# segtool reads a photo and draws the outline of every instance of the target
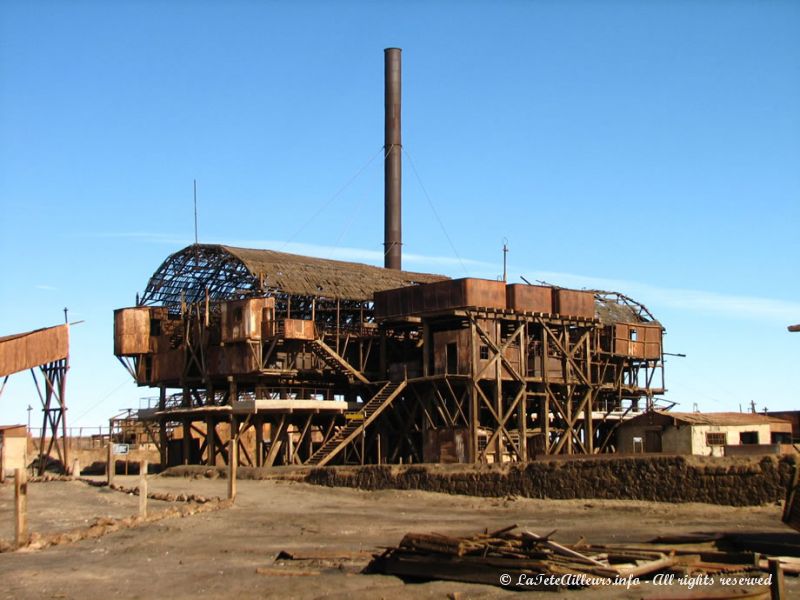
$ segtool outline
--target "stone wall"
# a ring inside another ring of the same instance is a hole
[[[556,458],[541,460],[523,465],[428,465],[406,466],[327,467],[312,469],[305,478],[308,483],[330,486],[353,487],[367,490],[390,489],[413,489],[445,493],[493,497],[516,496],[557,499],[628,499],[679,503],[696,502],[738,506],[757,505],[784,500],[795,464],[795,457],[727,457],[721,458],[659,455],[643,457],[584,457],[567,460]]]

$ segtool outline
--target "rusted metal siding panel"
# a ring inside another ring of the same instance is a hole
[[[435,374],[469,374],[471,363],[469,336],[469,330],[463,329],[458,330],[442,331],[433,333],[434,370]],[[448,360],[448,345],[455,344],[456,360],[456,370],[448,369],[447,358]]]
[[[465,428],[448,428],[446,429],[429,429],[425,431],[424,437],[423,458],[424,462],[453,463],[462,463],[467,462],[467,450],[469,441],[469,430]]]
[[[650,326],[640,323],[619,323],[614,326],[614,336],[613,353],[617,355],[648,359],[656,359],[661,358],[661,343],[662,329],[658,326]],[[636,339],[631,339],[635,329]]]
[[[470,278],[463,278],[413,286],[380,292],[376,292],[374,297],[376,316],[382,318],[404,316],[470,307],[493,308],[506,309],[506,300],[505,283],[498,281]]]
[[[69,327],[67,324],[6,337],[0,339],[0,377],[8,375],[66,358],[69,352]]]
[[[257,341],[262,339],[263,325],[268,310],[272,309],[274,315],[274,298],[254,298],[220,303],[221,317],[221,340],[226,343],[245,341]]]
[[[312,340],[316,338],[315,326],[314,322],[310,320],[290,319],[285,319],[283,322],[284,335],[285,339],[308,340]]]
[[[506,307],[505,282],[499,281],[467,278],[461,280],[463,288],[463,304],[460,306],[471,307],[481,307],[505,309]]]
[[[185,354],[184,349],[173,349],[160,352],[152,356],[151,379],[152,383],[159,383],[169,381],[176,381],[180,380],[184,372]]]
[[[595,317],[595,302],[594,293],[592,292],[559,288],[553,288],[553,306],[557,314],[565,316],[588,318],[591,319]]]
[[[150,327],[151,313],[148,307],[134,307],[114,310],[114,355],[119,356],[131,356],[150,353],[153,349],[151,344]]]
[[[553,289],[548,286],[539,286],[520,284],[510,284],[506,286],[506,304],[508,308],[521,312],[553,313]]]

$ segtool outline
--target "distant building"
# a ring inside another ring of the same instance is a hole
[[[792,442],[796,441],[800,442],[800,411],[794,410],[796,411],[769,411],[765,414],[770,417],[786,420],[791,422],[792,426]]]
[[[617,449],[623,453],[651,453],[688,454],[708,456],[791,452],[792,426],[790,421],[762,414],[729,412],[713,413],[685,413],[654,411],[640,415],[620,425],[617,431]]]
[[[0,425],[0,470],[4,476],[12,476],[16,468],[25,468],[27,455],[27,427],[24,425]]]

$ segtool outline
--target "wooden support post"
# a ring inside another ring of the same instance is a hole
[[[73,459],[70,474],[73,477],[79,477],[80,475],[80,469],[81,471],[79,459],[77,457]]]
[[[290,432],[291,424],[287,423],[287,424],[284,430],[284,446],[286,450],[284,464],[289,465],[293,464],[294,451],[294,447],[292,433]]]
[[[786,594],[784,576],[783,570],[780,564],[780,560],[776,558],[774,559],[770,558],[768,562],[770,577],[771,575],[770,594],[771,600],[784,600],[789,597]]]
[[[146,459],[139,462],[139,485],[138,489],[139,493],[139,515],[142,519],[147,517],[148,489],[147,477],[148,467],[148,462]]]
[[[216,447],[215,432],[216,425],[213,416],[209,415],[206,419],[206,438],[207,460],[207,465],[213,467],[216,465]]]
[[[15,542],[17,547],[21,547],[27,545],[28,541],[27,514],[27,474],[25,469],[15,468]]]
[[[366,464],[365,453],[365,432],[366,428],[362,426],[361,434],[360,447],[361,445],[360,452],[360,461],[362,466]]]
[[[228,499],[235,501],[237,490],[238,462],[238,423],[234,417],[231,422],[231,436],[229,444],[228,457]]]
[[[428,376],[432,374],[430,369],[431,357],[431,342],[432,338],[430,330],[430,326],[427,321],[423,321],[422,328],[422,356],[423,354],[422,363],[422,376]]]
[[[551,450],[550,435],[550,389],[549,385],[545,384],[545,393],[542,402],[542,429],[544,436],[544,454],[549,455]]]
[[[502,382],[502,370],[503,366],[502,359],[502,334],[500,320],[494,324],[494,341],[501,350],[497,353],[501,355],[499,360],[495,364],[495,412],[500,420],[504,414],[503,405]],[[495,462],[500,465],[503,461],[503,453],[505,445],[503,441],[504,435],[502,431],[496,436],[495,453]],[[499,420],[496,425],[496,429],[500,430],[504,426]]]
[[[255,435],[256,439],[255,459],[256,467],[262,467],[264,462],[263,443],[263,417],[256,415],[254,418]]]
[[[469,461],[473,463],[479,462],[478,436],[479,422],[479,413],[478,382],[475,378],[477,373],[478,341],[475,319],[470,318],[470,367],[471,385],[469,391],[469,402],[468,413],[470,436],[469,452],[470,456]]]
[[[169,456],[168,455],[168,448],[169,444],[167,432],[167,425],[166,418],[163,417],[159,419],[159,453],[161,468],[166,469],[168,465]]]
[[[159,417],[159,449],[161,468],[166,469],[168,465],[168,448],[167,425],[166,417]],[[163,413],[166,409],[166,388],[161,385],[159,393],[159,411]]]
[[[519,442],[520,460],[524,463],[529,461],[527,446],[527,399],[528,397],[527,390],[521,390],[522,396],[519,401],[518,408],[518,422]]]
[[[113,443],[109,436],[109,441],[107,451],[107,465],[106,469],[107,473],[107,482],[109,486],[114,483],[115,469],[115,461]]]
[[[594,401],[593,400],[594,396],[590,390],[586,390],[590,397],[586,404],[585,411],[584,438],[585,453],[589,454],[594,454],[594,435],[593,410]]]
[[[184,417],[183,420],[182,447],[182,464],[186,465],[190,464],[191,442],[192,437],[191,434],[191,422],[189,417]]]

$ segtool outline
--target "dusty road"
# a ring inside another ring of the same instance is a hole
[[[445,598],[458,591],[462,598],[521,597],[498,588],[449,582],[406,584],[393,577],[357,574],[369,558],[356,553],[396,544],[409,531],[469,534],[487,527],[494,530],[514,523],[541,534],[558,528],[555,540],[571,543],[583,535],[591,542],[642,541],[659,534],[705,531],[770,532],[793,535],[780,521],[779,506],[737,508],[695,504],[674,505],[632,501],[493,499],[396,490],[372,492],[277,481],[240,481],[237,503],[230,509],[161,521],[97,538],[37,551],[0,553],[0,598],[104,599],[109,598],[383,598]],[[82,526],[98,516],[124,516],[136,513],[138,498],[77,482],[51,482],[30,485],[30,526],[33,531],[55,532]],[[646,584],[637,589],[610,588],[537,594],[546,598],[636,598],[687,594],[686,588],[658,589]],[[227,481],[154,477],[149,483],[151,491],[183,492],[225,497]],[[0,538],[12,538],[13,485],[0,487]],[[324,559],[305,561],[274,561],[279,551],[325,555]],[[790,594],[800,594],[800,580],[787,578]],[[118,482],[134,488],[137,479],[120,477]],[[152,511],[167,503],[151,502]]]

